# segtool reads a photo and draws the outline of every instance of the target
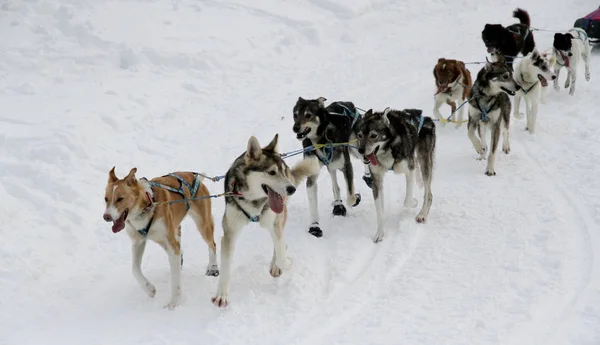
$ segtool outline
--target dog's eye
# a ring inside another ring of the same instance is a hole
[[[312,115],[313,114],[307,113],[306,112],[305,117],[306,119],[310,119]]]
[[[269,171],[268,174],[274,176],[276,175],[276,172],[274,171]]]
[[[363,137],[363,135],[360,131],[357,135],[358,140],[359,139],[362,139]]]
[[[370,137],[372,139],[376,139],[377,138],[377,134],[371,134]]]
[[[298,116],[298,114],[296,113],[293,114],[293,119],[296,120]]]
[[[105,202],[108,202],[108,198],[106,197],[104,198]]]
[[[116,200],[116,202],[121,202],[123,199],[123,197],[118,197]]]

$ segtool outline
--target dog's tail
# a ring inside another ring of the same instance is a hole
[[[293,185],[298,186],[306,177],[318,174],[321,167],[318,160],[314,155],[304,159],[297,163],[291,168],[291,172],[293,180]]]
[[[517,8],[513,13],[513,17],[519,19],[520,23],[526,25],[526,26],[530,26],[531,24],[530,17],[527,11],[523,10],[524,9]]]

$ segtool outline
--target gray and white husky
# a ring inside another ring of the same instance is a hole
[[[236,159],[225,175],[224,188],[225,192],[231,194],[225,197],[225,211],[222,219],[223,237],[221,243],[221,272],[216,296],[212,297],[212,303],[219,307],[224,307],[228,305],[232,260],[236,240],[242,228],[252,222],[257,222],[262,227],[269,230],[274,244],[274,250],[269,270],[270,274],[274,277],[279,277],[283,269],[287,269],[290,265],[287,256],[287,247],[284,242],[283,233],[287,218],[287,209],[286,204],[288,197],[295,193],[297,185],[305,178],[318,172],[319,166],[315,157],[303,159],[290,169],[277,151],[278,134],[273,139],[267,146],[261,147],[255,136],[250,138],[247,145],[247,150]]]
[[[299,97],[293,109],[293,117],[294,121],[293,130],[298,140],[302,141],[303,148],[318,145],[350,143],[356,139],[355,124],[360,120],[361,116],[352,102],[343,101],[333,102],[326,107],[325,104],[326,98],[322,97],[310,100]],[[304,157],[315,156],[319,159],[321,166],[326,166],[331,178],[334,198],[333,209],[333,216],[346,216],[347,211],[341,199],[340,190],[337,179],[337,170],[342,171],[347,187],[347,205],[353,207],[360,203],[361,197],[359,193],[355,193],[355,187],[353,179],[354,174],[350,155],[360,158],[352,142],[351,146],[345,145],[319,148],[313,151],[304,152]],[[315,176],[309,176],[307,180],[307,190],[310,212],[310,218],[309,233],[316,237],[321,237],[323,233],[320,227],[319,222],[317,191],[318,172]],[[366,164],[364,179],[369,178]]]
[[[384,209],[383,182],[385,174],[390,170],[397,174],[405,173],[406,177],[406,193],[404,201],[404,207],[416,207],[418,203],[413,197],[413,191],[415,179],[415,170],[417,174],[417,182],[420,188],[424,187],[424,198],[422,207],[416,218],[417,223],[425,222],[429,213],[433,198],[431,188],[433,166],[436,141],[435,124],[431,118],[422,116],[422,110],[416,109],[393,110],[388,107],[382,112],[367,111],[357,125],[358,150],[368,164],[373,178],[372,191],[374,199],[377,217],[377,231],[373,239],[375,243],[382,241],[386,233],[384,223]]]
[[[507,155],[510,151],[509,134],[511,104],[508,94],[514,96],[516,91],[520,88],[513,78],[512,71],[503,61],[488,62],[479,72],[471,90],[471,97],[469,101],[468,122],[467,126],[469,138],[479,156],[479,160],[485,159],[485,154],[488,148],[485,142],[487,128],[491,129],[491,135],[490,150],[485,174],[489,176],[496,175],[494,165],[496,152],[501,132],[503,127],[503,150]],[[474,134],[477,130],[479,137]]]

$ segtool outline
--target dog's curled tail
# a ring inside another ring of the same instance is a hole
[[[318,174],[320,167],[317,157],[313,155],[303,159],[297,163],[291,168],[291,172],[293,180],[293,185],[298,186],[306,177]]]
[[[530,17],[527,11],[524,10],[520,8],[517,8],[513,13],[513,17],[519,19],[520,23],[526,25],[526,26],[530,26],[531,24]]]

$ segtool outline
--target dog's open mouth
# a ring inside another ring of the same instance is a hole
[[[495,48],[493,47],[487,47],[487,52],[490,53],[494,52],[495,50]]]
[[[570,65],[569,57],[565,54],[561,53],[561,56],[563,60],[564,64],[565,67],[569,67]]]
[[[125,227],[125,222],[128,215],[128,210],[125,210],[119,218],[113,221],[113,224],[112,229],[113,233],[117,233],[124,229]]]
[[[378,163],[376,155],[378,151],[379,147],[378,145],[373,152],[365,156],[368,160],[371,165],[375,165],[375,167]]]
[[[268,186],[264,184],[263,183],[262,187],[268,197],[269,206],[273,212],[277,213],[278,214],[282,212],[283,212],[284,206],[284,202],[283,197]]]
[[[513,96],[517,93],[515,91],[509,90],[503,87],[501,87],[502,90],[508,94],[512,96]]]
[[[311,129],[310,127],[307,127],[305,130],[297,134],[297,139],[303,139],[310,133]]]
[[[540,82],[543,87],[547,87],[548,83],[546,78],[540,74],[538,74],[538,78]]]

